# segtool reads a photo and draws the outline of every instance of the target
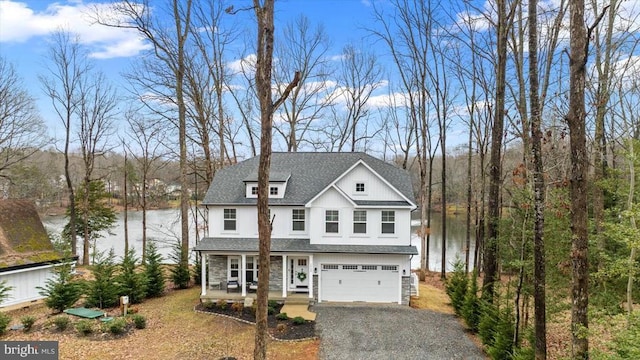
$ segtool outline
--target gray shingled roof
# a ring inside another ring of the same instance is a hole
[[[410,176],[408,172],[364,153],[356,152],[343,153],[317,152],[297,152],[291,153],[273,152],[270,171],[274,173],[279,181],[286,174],[290,174],[284,199],[269,199],[270,205],[304,205],[346,171],[361,159],[377,173],[385,179],[406,197],[415,203]],[[202,203],[203,205],[256,204],[256,198],[246,198],[244,182],[250,179],[257,178],[257,170],[259,162],[259,155],[244,161],[217,171],[210,187]]]
[[[365,254],[384,254],[415,255],[419,254],[415,246],[371,245],[345,245],[323,244],[311,244],[309,239],[291,239],[275,238],[271,240],[271,253],[342,253]],[[203,238],[194,249],[194,251],[210,251],[224,253],[249,252],[253,253],[258,252],[259,239],[254,238]]]

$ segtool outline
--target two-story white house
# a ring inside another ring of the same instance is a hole
[[[410,176],[407,171],[363,153],[303,153],[272,153],[269,188],[270,217],[272,221],[271,262],[269,289],[285,298],[294,293],[308,294],[309,300],[319,302],[375,302],[408,304],[411,290],[410,286],[411,258],[419,253],[411,243],[411,212],[416,208]],[[202,296],[213,290],[237,291],[243,296],[255,289],[258,276],[257,182],[259,157],[255,157],[218,171],[202,203],[209,211],[209,234],[200,241],[195,250],[203,255],[202,277]]]

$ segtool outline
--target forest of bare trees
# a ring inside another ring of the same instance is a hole
[[[465,213],[467,236],[462,268],[469,283],[479,281],[478,308],[496,313],[495,334],[486,346],[503,355],[549,358],[549,323],[559,322],[570,335],[570,345],[559,351],[562,357],[580,359],[594,357],[590,341],[599,330],[588,317],[625,322],[634,348],[610,334],[609,354],[627,351],[640,357],[638,301],[639,243],[635,144],[640,140],[638,57],[640,10],[633,1],[595,0],[456,2],[406,0],[372,1],[363,42],[333,43],[322,23],[301,14],[285,24],[277,21],[277,8],[288,4],[271,0],[233,1],[152,1],[125,0],[94,8],[88,16],[100,26],[133,29],[150,45],[144,55],[133,60],[118,83],[103,76],[79,39],[63,27],[51,36],[48,52],[38,73],[40,93],[33,95],[10,63],[0,53],[0,187],[3,197],[32,199],[42,208],[67,207],[72,251],[77,253],[76,238],[82,240],[87,265],[90,236],[87,213],[91,183],[102,180],[115,202],[144,210],[160,205],[152,192],[158,182],[179,188],[183,249],[189,247],[188,213],[192,211],[190,199],[201,198],[219,168],[261,155],[259,182],[260,269],[269,269],[269,228],[267,190],[270,151],[364,151],[412,172],[420,222],[421,271],[429,269],[431,217],[441,212],[442,279],[447,279],[446,264],[457,260],[446,259],[447,219],[451,205]],[[257,290],[265,302],[259,302],[255,358],[266,357],[266,287]],[[50,140],[35,101],[37,95],[50,102],[62,137]],[[268,271],[261,271],[259,284],[268,284]]]

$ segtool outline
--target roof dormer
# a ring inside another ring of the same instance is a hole
[[[291,176],[291,173],[279,172],[271,172],[269,178],[269,198],[284,198],[288,181]],[[257,172],[255,172],[246,177],[243,181],[244,181],[246,190],[245,191],[247,198],[257,198],[258,194],[258,177]]]

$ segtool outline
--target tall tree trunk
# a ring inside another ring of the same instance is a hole
[[[271,157],[273,113],[282,103],[294,87],[298,84],[300,73],[296,72],[294,79],[287,87],[280,98],[272,103],[271,87],[274,37],[274,0],[264,0],[262,6],[259,0],[253,0],[258,29],[257,36],[256,65],[255,82],[260,105],[261,125],[260,156],[258,174],[258,196],[257,203],[259,243],[259,257],[258,262],[260,270],[258,279],[254,360],[266,360],[267,346],[267,313],[270,268],[271,226],[268,201],[269,191],[269,177]]]
[[[185,62],[185,50],[187,37],[190,31],[190,23],[191,1],[187,1],[186,8],[186,13],[184,19],[184,27],[182,23],[182,17],[178,0],[173,0],[173,8],[177,38],[178,42],[177,46],[176,73],[176,96],[178,111],[179,133],[179,152],[180,184],[181,188],[180,195],[181,235],[181,262],[188,267],[189,247],[189,193],[187,176],[188,170],[187,158],[186,131],[186,106],[184,98]]]
[[[473,84],[471,100],[469,126],[469,130],[467,148],[467,186],[466,223],[465,246],[465,272],[468,273],[470,268],[470,256],[471,234],[471,230],[472,226],[471,222],[473,185],[472,180],[472,169],[473,147],[473,132],[475,108],[475,92],[476,90]],[[473,74],[475,74],[475,60],[472,65],[474,68]],[[473,265],[477,267],[477,264]]]
[[[127,152],[125,147],[124,152],[124,194],[123,192],[124,206],[123,212],[124,220],[123,218],[124,226],[124,254],[128,254],[129,244],[128,221],[128,188],[127,184],[128,180],[128,173]],[[142,256],[142,262],[144,263],[145,259],[144,257],[145,253],[145,249],[143,247]]]
[[[598,44],[599,48],[596,52],[595,61],[595,65],[598,72],[598,82],[596,92],[595,115],[594,148],[593,147],[594,155],[593,159],[594,163],[593,196],[593,211],[595,232],[598,237],[597,248],[598,246],[598,255],[595,260],[597,269],[601,267],[602,257],[605,253],[605,241],[606,237],[602,236],[604,219],[604,191],[602,182],[607,175],[605,124],[605,118],[608,110],[611,93],[611,80],[610,75],[613,51],[612,46],[613,31],[615,26],[616,16],[615,9],[618,8],[618,0],[610,0],[609,5],[609,14],[606,31],[604,49],[604,58],[602,58],[602,45]]]
[[[443,124],[440,129],[440,137],[441,155],[442,157],[441,162],[442,166],[441,175],[441,212],[442,216],[441,221],[441,248],[441,279],[446,279],[446,265],[447,221],[447,210],[446,187],[446,117],[440,120]]]
[[[498,244],[501,198],[500,194],[502,170],[501,155],[505,113],[506,62],[507,58],[507,6],[505,0],[496,0],[498,21],[496,31],[497,35],[497,55],[496,80],[495,113],[492,133],[490,163],[490,176],[488,200],[488,207],[487,238],[485,244],[485,274],[483,282],[483,298],[491,302],[493,301],[495,283],[498,279]]]
[[[66,126],[66,136],[64,154],[64,164],[65,178],[67,186],[69,206],[69,222],[71,249],[73,257],[77,255],[77,234],[76,230],[77,214],[75,202],[75,194],[73,185],[71,180],[70,167],[69,155],[70,133],[70,122]],[[70,115],[68,120],[70,121]]]
[[[627,204],[627,209],[631,212],[630,221],[631,226],[634,232],[637,230],[636,216],[633,214],[635,187],[635,144],[636,140],[634,136],[629,139],[629,167],[630,171],[629,176],[629,192]],[[627,285],[627,310],[627,326],[629,327],[631,323],[631,315],[633,311],[633,292],[634,274],[636,271],[635,259],[636,257],[637,247],[632,244],[628,262],[629,266]]]
[[[271,79],[274,33],[274,5],[273,0],[264,0],[264,4],[260,5],[260,0],[254,0],[254,7],[258,28],[255,82],[260,105],[261,125],[260,156],[258,174],[258,198],[257,202],[259,242],[259,267],[257,297],[256,324],[254,356],[255,360],[266,360],[267,344],[267,306],[269,285],[271,229],[268,206],[268,190],[271,153],[273,108],[271,96]]]
[[[546,360],[546,295],[545,291],[546,281],[545,261],[544,230],[545,191],[544,172],[542,157],[542,139],[539,94],[538,50],[537,0],[529,0],[529,27],[528,31],[529,37],[529,90],[531,118],[531,137],[534,189],[534,207],[535,211],[534,228],[534,305],[535,327],[535,360]]]
[[[83,258],[82,265],[89,265],[90,263],[89,258],[90,254],[89,250],[90,246],[89,216],[89,204],[90,184],[90,179],[85,177],[84,181],[83,179],[84,192],[82,196],[82,203],[83,211],[82,215],[83,233]]]
[[[571,165],[570,182],[572,247],[571,251],[572,267],[572,317],[571,322],[572,344],[572,355],[574,359],[589,359],[588,323],[588,278],[589,274],[588,263],[587,201],[587,172],[588,162],[586,144],[585,121],[585,79],[588,44],[587,34],[584,17],[584,0],[571,0],[570,5],[570,93],[568,113],[566,119],[569,128],[570,138]]]

